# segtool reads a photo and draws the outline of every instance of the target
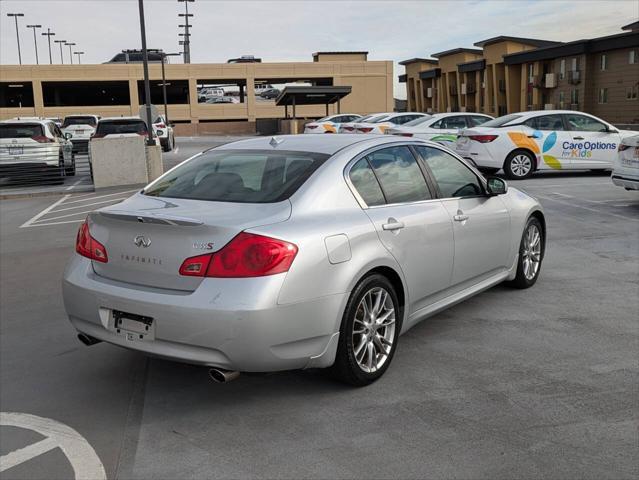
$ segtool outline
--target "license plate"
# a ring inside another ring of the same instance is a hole
[[[152,317],[145,316],[116,310],[113,310],[113,327],[116,333],[124,337],[130,341],[135,341],[150,340],[154,339],[155,333],[155,325]]]
[[[8,147],[8,154],[11,155],[22,155],[23,153],[23,148],[22,146],[10,147],[12,146]]]

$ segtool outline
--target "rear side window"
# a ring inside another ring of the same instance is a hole
[[[15,124],[0,124],[0,138],[4,139],[17,138],[31,138],[39,136],[45,136],[41,124],[23,124],[17,123]]]
[[[478,126],[482,125],[491,120],[489,117],[479,116],[469,116],[468,118],[467,116],[470,125],[474,126]]]
[[[349,173],[349,177],[353,185],[361,197],[368,206],[383,205],[385,201],[382,191],[373,171],[366,158],[363,158],[354,164]]]
[[[161,197],[193,199],[226,202],[249,203],[269,203],[283,201],[291,196],[330,155],[310,152],[246,150],[212,150],[182,164],[145,190],[146,195]]]
[[[518,119],[519,119],[523,116],[519,114],[511,114],[503,116],[488,121],[481,126],[486,127],[501,127],[513,122]]]
[[[127,134],[134,133],[142,135],[146,134],[147,132],[146,124],[142,120],[138,121],[124,120],[118,120],[114,121],[100,121],[96,130],[96,135],[123,134]]]
[[[379,149],[368,155],[367,158],[375,173],[380,183],[387,203],[400,203],[421,201],[432,198],[422,172],[410,150],[404,146]]]
[[[464,116],[454,116],[443,119],[445,129],[461,129],[466,128],[466,121]]]

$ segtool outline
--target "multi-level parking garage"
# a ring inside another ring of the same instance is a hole
[[[393,110],[393,67],[391,61],[369,61],[366,52],[319,52],[314,54],[312,62],[189,64],[165,64],[168,113],[178,135],[201,134],[211,132],[256,132],[256,123],[286,117],[285,107],[275,105],[275,99],[260,95],[262,91],[271,88],[277,91],[285,85],[350,86],[352,91],[341,103],[340,110],[364,113]],[[137,115],[140,104],[144,104],[143,71],[142,64],[107,63],[96,65],[75,65],[3,66],[0,76],[0,120],[19,116],[62,117],[71,114],[91,113],[104,116]],[[159,105],[163,103],[161,64],[150,64],[151,102]],[[325,105],[306,105],[297,107],[298,117],[319,117],[327,114]],[[208,103],[202,92],[215,89],[222,90],[227,103]],[[329,113],[337,113],[337,104],[328,107]]]

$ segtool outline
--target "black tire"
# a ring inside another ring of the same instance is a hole
[[[395,290],[387,278],[379,274],[371,274],[362,279],[353,290],[346,307],[342,320],[335,363],[331,368],[332,375],[343,382],[356,386],[365,386],[379,379],[388,368],[396,351],[399,334],[401,327],[401,310]],[[360,303],[366,294],[377,287],[385,290],[392,300],[395,319],[392,344],[383,364],[374,372],[367,372],[360,367],[355,356],[355,348],[353,340],[353,327]]]
[[[507,283],[514,288],[524,289],[532,287],[536,282],[539,276],[545,252],[545,242],[544,231],[540,222],[536,217],[530,217],[527,222],[520,243],[519,253],[517,267],[517,273],[515,279]],[[535,273],[534,276],[527,275],[525,269],[525,260],[527,236],[531,226],[536,228],[539,234],[539,264]]]
[[[71,165],[72,166],[66,167],[66,176],[75,176],[76,172],[75,154],[72,154]]]
[[[504,163],[503,169],[507,178],[513,180],[520,180],[528,178],[531,176],[536,168],[536,160],[533,154],[525,150],[515,150],[508,155]],[[527,158],[530,166],[526,173],[522,173],[521,169],[517,167],[521,164],[523,157]]]

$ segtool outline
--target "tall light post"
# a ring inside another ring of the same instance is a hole
[[[66,44],[64,45],[69,47],[70,61],[70,63],[73,64],[72,57],[73,59],[72,47],[76,45],[76,43],[64,43]]]
[[[25,15],[22,13],[7,13],[8,18],[9,17],[13,17],[15,21],[17,44],[18,52],[19,64],[22,65],[21,56],[20,44],[20,40],[18,26],[18,17],[22,17]]]
[[[143,0],[138,0],[140,28],[143,57],[143,67],[145,96],[145,104],[147,124],[147,129],[149,130],[148,145],[152,147],[156,145],[153,132],[153,128],[151,114],[151,109],[150,86],[148,66],[148,54],[146,42],[146,36]]]
[[[179,17],[184,17],[184,24],[178,26],[184,29],[184,33],[178,35],[184,37],[184,44],[183,53],[184,57],[183,62],[186,64],[190,63],[190,35],[189,30],[192,25],[190,23],[188,19],[194,16],[188,12],[188,4],[193,2],[196,0],[176,0],[180,3],[184,3],[185,7],[185,13],[178,14]]]
[[[63,58],[62,45],[66,43],[66,40],[54,40],[55,43],[59,44],[60,50],[61,65],[62,64],[64,64]]]
[[[47,32],[42,32],[42,34],[40,35],[47,36],[48,42],[48,48],[49,52],[50,64],[53,64],[52,59],[51,40],[51,36],[55,36],[55,33],[51,32],[49,27],[48,29],[47,27]]]
[[[36,29],[41,28],[43,27],[40,25],[27,25],[27,28],[31,28],[33,30],[34,44],[35,52],[36,64],[39,64],[38,51],[37,44]]]
[[[162,79],[163,97],[165,118],[166,124],[168,128],[169,122],[168,112],[166,87],[165,66],[166,58],[170,56],[180,56],[182,53],[166,53],[162,52],[162,64],[161,68],[162,74]]]
[[[78,56],[78,58],[77,56],[78,62],[76,63],[81,64],[80,57],[82,55],[86,53],[82,51],[77,51],[72,53],[74,53],[74,54]]]

